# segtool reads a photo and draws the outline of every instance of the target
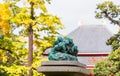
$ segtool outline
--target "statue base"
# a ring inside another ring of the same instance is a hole
[[[47,76],[89,76],[90,75],[90,71],[86,69],[86,65],[83,64],[76,61],[46,61],[41,63],[43,64],[38,68],[38,72],[43,73]]]

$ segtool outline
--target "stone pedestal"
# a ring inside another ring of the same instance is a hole
[[[43,73],[47,76],[89,76],[90,73],[89,70],[86,69],[86,65],[83,64],[76,61],[45,61],[47,62],[42,62],[42,65],[38,68],[38,72],[42,72]]]

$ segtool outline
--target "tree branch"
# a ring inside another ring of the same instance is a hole
[[[110,17],[106,11],[104,12],[106,17],[107,18],[112,22],[116,24],[120,27],[120,22],[116,20],[115,20],[111,17]]]
[[[7,49],[3,47],[2,49],[0,46],[0,49],[8,51],[10,53],[14,53],[9,49]]]

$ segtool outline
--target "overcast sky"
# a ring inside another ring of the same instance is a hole
[[[51,5],[47,5],[47,7],[50,13],[58,16],[61,18],[62,22],[65,26],[66,28],[64,30],[60,31],[61,33],[65,35],[69,33],[76,28],[80,26],[77,24],[82,23],[82,25],[99,25],[103,24],[104,21],[105,26],[111,30],[111,32],[115,33],[116,31],[117,26],[114,26],[108,23],[110,22],[108,20],[98,19],[95,18],[95,13],[94,13],[96,8],[96,4],[101,3],[105,1],[107,1],[107,0],[52,0]],[[108,0],[110,1],[112,1],[118,4],[120,4],[120,0]]]

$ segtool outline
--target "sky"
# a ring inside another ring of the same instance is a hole
[[[101,3],[105,1],[112,1],[117,4],[120,4],[120,0],[52,0],[50,5],[47,5],[47,6],[49,13],[56,15],[59,17],[60,17],[60,18],[62,22],[65,26],[65,29],[60,31],[61,34],[66,35],[74,30],[78,27],[80,27],[80,23],[82,26],[87,25],[91,25],[89,26],[96,25],[103,25],[108,28],[111,32],[112,33],[114,34],[115,33],[119,30],[118,29],[117,25],[110,24],[108,20],[104,19],[96,19],[95,16],[96,4]]]
[[[46,4],[47,8],[49,12],[50,13],[54,15],[57,15],[61,20],[63,24],[64,26],[65,24],[65,29],[64,29],[60,31],[59,32],[64,35],[67,35],[68,34],[77,28],[81,26],[80,25],[84,26],[85,25],[90,25],[88,26],[97,25],[103,25],[110,30],[110,32],[114,34],[117,33],[117,32],[119,28],[117,25],[110,24],[108,20],[106,19],[96,19],[95,16],[95,11],[97,6],[96,5],[105,1],[111,1],[115,3],[116,4],[120,4],[120,0],[51,0],[51,4]],[[4,0],[0,0],[0,2],[2,1]],[[23,5],[21,4],[19,3],[19,5]],[[21,0],[23,1],[25,0]],[[16,32],[17,34],[17,31]]]

